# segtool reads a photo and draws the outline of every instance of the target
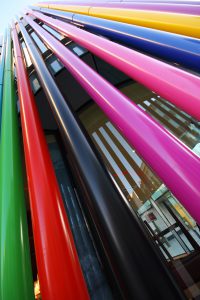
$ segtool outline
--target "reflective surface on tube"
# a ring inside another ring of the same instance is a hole
[[[199,299],[200,295],[200,275],[198,271],[200,266],[200,227],[180,203],[153,172],[150,168],[129,144],[123,136],[107,118],[104,114],[95,104],[91,104],[88,108],[82,110],[79,115],[81,120],[91,137],[94,143],[101,155],[109,171],[119,187],[129,202],[131,208],[135,211],[142,222],[163,254],[169,268],[189,299]],[[200,156],[200,125],[197,121],[154,93],[137,83],[130,83],[119,89],[124,93],[140,107],[160,123],[193,151],[196,155]]]

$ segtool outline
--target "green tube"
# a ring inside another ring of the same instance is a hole
[[[1,133],[1,121],[2,109],[2,105],[3,89],[3,81],[4,69],[5,53],[6,37],[6,32],[5,32],[2,45],[1,59],[0,66],[0,135]]]
[[[22,172],[22,164],[20,154],[20,148],[18,126],[16,103],[14,83],[11,46],[11,42],[10,30],[7,31],[7,38],[4,75],[3,94],[2,121],[1,143],[0,154],[0,227],[1,254],[0,261],[0,300],[34,300],[32,275],[29,248],[28,235],[28,230],[26,216],[25,202]]]

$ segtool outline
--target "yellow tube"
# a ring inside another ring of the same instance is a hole
[[[92,16],[99,17],[137,25],[171,32],[190,36],[200,38],[200,17],[193,15],[188,15],[172,13],[168,13],[153,11],[134,10],[128,9],[119,9],[95,7],[92,7],[88,13]]]
[[[200,38],[200,16],[194,15],[189,15],[173,13],[169,13],[156,11],[150,11],[140,10],[126,9],[103,7],[75,6],[71,5],[48,4],[48,8],[77,13],[84,14],[96,17],[128,23],[137,25],[156,29],[175,33],[189,36],[197,38]],[[46,7],[46,5],[41,4],[40,7]]]
[[[46,5],[45,1],[44,3],[38,3],[33,5],[35,6],[39,6],[39,7],[51,9],[64,11],[77,13],[81,14],[85,14],[88,15],[89,13],[89,8],[90,10],[91,6],[80,6],[82,5],[77,6],[64,4],[48,4],[48,1]]]

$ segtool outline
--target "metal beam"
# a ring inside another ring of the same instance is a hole
[[[175,300],[182,299],[181,295],[169,273],[152,243],[147,237],[135,214],[130,212],[125,201],[118,193],[101,162],[97,157],[92,147],[86,137],[79,122],[68,107],[67,103],[63,97],[37,49],[21,22],[19,22],[20,29],[33,63],[37,72],[40,82],[46,94],[62,135],[64,144],[69,155],[75,165],[75,173],[83,194],[82,204],[86,205],[98,234],[94,237],[103,244],[104,253],[107,263],[110,267],[117,282],[124,298],[131,299],[153,299],[158,298]],[[154,276],[149,277],[146,271],[148,265],[149,270],[154,270]],[[122,220],[122,222],[117,221]]]
[[[187,15],[180,13],[172,13],[156,11],[147,11],[139,9],[129,9],[106,7],[98,7],[86,5],[76,5],[76,3],[71,5],[64,2],[59,3],[53,2],[44,2],[42,3],[38,3],[38,6],[72,12],[77,13],[84,14],[96,17],[118,21],[131,24],[142,26],[175,33],[189,36],[198,38],[200,37],[200,33],[199,29],[200,25],[200,19],[199,15]]]
[[[3,90],[2,126],[1,134],[0,157],[0,240],[1,244],[0,267],[0,300],[7,300],[13,299],[18,300],[27,299],[34,300],[33,289],[33,283],[30,258],[28,236],[28,228],[27,224],[22,169],[21,152],[19,138],[17,112],[17,106],[15,94],[12,59],[10,30],[7,30],[7,36],[5,62]]]
[[[200,77],[184,71],[175,67],[153,58],[103,38],[82,30],[74,26],[53,18],[44,15],[35,11],[27,11],[32,15],[73,40],[118,69],[130,77],[144,85],[151,90],[157,93],[200,121]]]
[[[44,42],[55,54],[75,78],[95,101],[105,113],[108,117],[119,129],[131,144],[151,167],[155,172],[183,205],[190,213],[199,224],[200,222],[200,200],[199,202],[200,192],[199,181],[200,159],[189,149],[156,121],[149,116],[135,104],[88,66],[78,57],[63,45],[55,38],[30,18],[31,17],[24,16],[25,19],[31,26]],[[190,165],[190,168],[185,167]]]
[[[3,92],[3,87],[4,73],[5,57],[6,40],[6,32],[5,32],[2,45],[1,59],[0,66],[0,137],[1,135],[1,129],[2,113],[2,108]]]
[[[37,109],[24,64],[24,59],[22,55],[15,26],[13,28],[12,34],[14,45],[14,51],[17,75],[18,92],[21,110],[20,112],[24,145],[25,157],[31,208],[31,212],[33,227],[34,240],[42,299],[47,300],[52,300],[57,298],[61,300],[70,299],[79,299],[88,300],[89,296],[80,265],[73,238],[58,185],[48,149]]]
[[[139,50],[170,62],[179,64],[189,69],[200,72],[200,54],[199,50],[200,46],[200,41],[197,39],[148,28],[123,23],[89,16],[56,10],[42,8],[34,6],[30,6],[31,9],[38,11],[51,16],[55,16],[66,21],[96,34],[102,35],[110,38],[114,41],[116,41],[126,45],[131,46],[131,48]]]

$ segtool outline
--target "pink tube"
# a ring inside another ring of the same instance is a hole
[[[60,4],[69,5],[92,6],[90,7],[105,7],[131,9],[149,10],[176,13],[180,13],[194,15],[200,15],[200,7],[197,3],[197,5],[182,4],[172,3],[149,3],[151,2],[146,3],[142,2],[143,3],[137,2],[134,3],[130,2],[95,2],[67,2],[57,1],[55,2],[47,2],[44,4]]]
[[[192,215],[200,225],[200,186],[199,182],[200,172],[200,160],[196,155],[180,142],[171,134],[145,113],[135,104],[104,79],[85,63],[62,44],[29,17],[24,16],[25,19],[40,37],[60,60],[74,77],[102,109],[108,117],[119,129],[133,146],[158,175],[172,192]]]
[[[27,11],[32,15],[41,20],[79,44],[120,70],[132,78],[171,102],[195,118],[200,120],[200,77],[199,77],[153,58],[100,37],[85,31],[67,23],[49,17],[37,12]]]
[[[92,1],[82,0],[73,0],[75,1],[70,0],[68,1],[48,1],[40,2],[36,3],[39,5],[48,4],[53,4],[57,3],[62,4],[66,4],[73,3],[73,5],[81,3],[81,5],[84,5],[86,3],[91,3],[91,5],[94,5],[94,3],[102,4],[107,3],[107,4],[111,3],[118,3],[122,4],[127,3],[143,3],[152,4],[156,3],[163,4],[176,4],[183,5],[181,4],[192,5],[199,5],[200,3],[200,1],[198,0],[192,0],[194,1],[188,0],[134,0],[107,0],[103,1],[99,0]]]

